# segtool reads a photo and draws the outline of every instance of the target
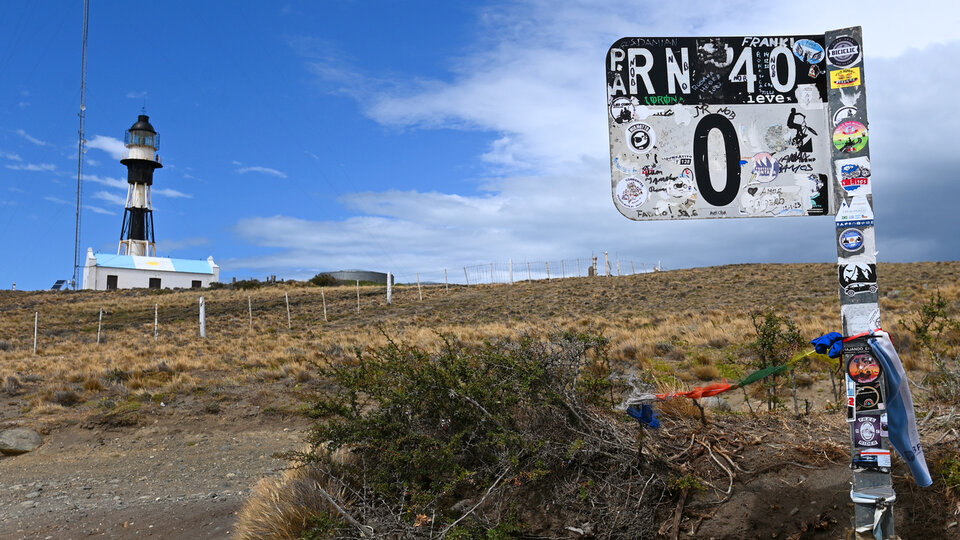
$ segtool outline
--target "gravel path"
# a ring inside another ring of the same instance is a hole
[[[287,465],[272,454],[300,448],[308,423],[301,418],[256,416],[231,419],[209,415],[185,416],[163,416],[144,420],[153,423],[137,427],[107,429],[70,426],[46,435],[43,445],[32,453],[0,458],[0,538],[60,539],[81,538],[232,538],[235,533],[236,515],[246,494],[257,481]]]

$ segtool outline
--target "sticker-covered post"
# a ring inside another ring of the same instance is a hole
[[[843,334],[849,336],[872,332],[881,327],[880,316],[870,157],[861,28],[853,27],[825,33],[826,59],[829,79],[828,96],[828,115],[832,132],[833,190],[840,204],[835,220],[838,261],[837,269]],[[847,419],[850,425],[853,478],[851,496],[855,506],[855,522],[858,535],[868,538],[895,538],[892,507],[895,496],[890,473],[891,453],[888,435],[884,378],[879,362],[864,337],[845,342],[842,356],[847,390]]]

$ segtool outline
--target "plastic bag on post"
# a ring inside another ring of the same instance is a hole
[[[890,442],[907,463],[918,485],[924,487],[931,485],[932,481],[923,452],[917,428],[912,398],[907,377],[900,359],[887,333],[880,330],[867,340],[882,366],[885,381],[886,401]]]

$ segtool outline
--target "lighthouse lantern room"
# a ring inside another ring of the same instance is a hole
[[[136,123],[126,132],[124,140],[127,151],[126,157],[120,162],[127,167],[128,177],[128,190],[118,252],[119,255],[156,256],[151,191],[154,170],[163,167],[157,151],[159,146],[159,136],[151,124],[147,115],[139,115]]]

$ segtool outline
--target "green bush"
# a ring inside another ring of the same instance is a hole
[[[334,286],[339,284],[338,280],[329,274],[325,273],[317,274],[308,280],[308,284],[309,283],[315,286]]]
[[[751,313],[752,320],[756,334],[755,340],[750,343],[748,347],[755,355],[756,359],[751,367],[759,369],[781,365],[787,362],[799,349],[807,344],[793,321],[787,316],[778,315],[773,309],[755,311]],[[766,402],[769,410],[773,410],[781,403],[778,393],[781,383],[779,376],[775,375],[765,378],[763,383],[766,393]]]

